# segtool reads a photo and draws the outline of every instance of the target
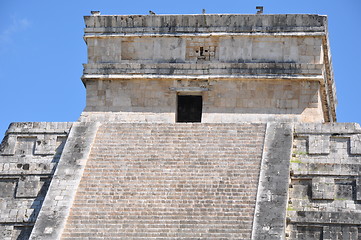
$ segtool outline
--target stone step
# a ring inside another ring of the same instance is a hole
[[[128,239],[173,239],[250,239],[265,131],[265,124],[165,124],[107,123],[100,126],[94,143],[63,235],[63,239],[85,238],[89,229],[100,234],[99,239],[115,238]]]

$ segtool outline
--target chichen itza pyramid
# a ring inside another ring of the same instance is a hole
[[[361,239],[361,127],[355,123],[337,123],[335,110],[337,101],[330,52],[326,16],[307,14],[244,15],[238,14],[162,15],[104,15],[94,11],[91,16],[86,16],[84,37],[88,50],[88,60],[84,67],[82,80],[86,89],[86,107],[77,122],[39,122],[10,124],[0,148],[0,240],[27,239],[38,240],[73,239],[244,239],[265,240],[302,239],[306,240]]]

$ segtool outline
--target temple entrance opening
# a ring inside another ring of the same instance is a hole
[[[178,95],[177,98],[177,122],[201,122],[202,112],[202,96],[194,95]]]

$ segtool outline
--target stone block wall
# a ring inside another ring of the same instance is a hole
[[[305,36],[281,37],[259,36],[250,37],[242,36],[195,37],[183,36],[168,36],[160,38],[150,37],[123,37],[113,37],[91,38],[87,38],[88,52],[88,63],[92,64],[97,63],[145,62],[162,63],[168,62],[173,63],[185,63],[187,62],[200,63],[205,61],[210,62],[231,62],[235,63],[244,62],[265,62],[319,64],[323,64],[322,37]]]
[[[293,144],[293,153],[290,163],[290,174],[289,197],[287,212],[287,235],[289,239],[305,239],[309,240],[318,239],[328,240],[339,239],[348,239],[355,240],[361,238],[361,200],[360,196],[361,148],[361,130],[358,124],[301,124],[295,126],[295,132]]]
[[[29,237],[40,210],[59,159],[70,128],[72,123],[12,123],[6,133],[6,135],[0,146],[0,239],[6,240],[25,239]]]
[[[235,80],[231,81],[225,80],[143,80],[100,80],[87,82],[87,106],[81,117],[81,121],[95,121],[144,122],[163,122],[174,123],[176,119],[177,107],[177,95],[181,93],[190,93],[199,95],[203,97],[202,122],[206,123],[256,122],[278,121],[291,122],[297,121],[308,122],[322,122],[324,118],[320,101],[319,82],[281,80],[276,81],[262,80]]]
[[[84,37],[88,47],[88,63],[84,65],[84,73],[82,79],[87,89],[87,101],[86,112],[81,119],[100,119],[95,112],[118,112],[120,116],[109,114],[102,115],[104,119],[123,119],[123,114],[131,116],[126,121],[141,119],[140,121],[174,122],[176,98],[173,93],[181,94],[176,82],[194,82],[199,81],[198,85],[204,85],[205,80],[214,85],[214,89],[241,90],[236,98],[233,93],[225,95],[214,91],[208,100],[204,117],[204,122],[233,122],[257,120],[263,122],[271,121],[330,122],[336,121],[335,112],[336,99],[327,36],[327,17],[316,15],[269,15],[205,14],[199,15],[108,16],[95,15],[85,17],[86,27]],[[277,93],[264,93],[269,88],[284,88],[285,80],[296,86],[302,81],[317,87],[317,93],[310,98],[302,93],[295,93],[293,87],[284,90],[290,95],[284,98]],[[207,96],[205,93],[192,89],[188,91]],[[132,84],[141,94],[128,88]],[[249,81],[254,81],[256,86],[250,86]],[[239,81],[244,81],[243,86],[239,88]],[[172,95],[168,88],[175,88]],[[159,109],[154,109],[154,105],[160,105]],[[270,81],[261,85],[260,81]],[[159,118],[153,115],[156,111]]]
[[[196,14],[180,15],[173,14],[171,15],[96,15],[84,17],[86,27],[85,34],[87,36],[95,34],[102,36],[117,34],[130,35],[136,33],[142,34],[146,36],[149,34],[170,34],[177,33],[200,34],[226,32],[233,33],[272,33],[313,32],[321,32],[326,30],[327,24],[327,16],[314,14],[265,14],[261,15],[247,14]]]
[[[17,123],[11,125],[1,145],[0,156],[1,173],[0,178],[0,237],[5,240],[26,239],[32,234],[32,239],[74,239],[92,236],[101,239],[123,236],[144,239],[150,236],[168,238],[191,238],[195,236],[201,239],[216,238],[239,239],[283,239],[328,240],[345,239],[356,240],[361,237],[361,129],[358,124],[301,124],[279,123],[257,124],[185,124],[81,123]],[[70,127],[72,127],[71,139],[66,141]],[[62,160],[57,169],[60,156]]]

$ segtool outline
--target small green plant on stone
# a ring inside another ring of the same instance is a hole
[[[287,209],[287,211],[295,211],[297,210],[292,207],[292,206],[288,206]]]
[[[301,151],[294,151],[293,154],[294,155],[304,156],[307,155],[307,152]]]
[[[293,163],[302,163],[302,161],[300,159],[292,157],[290,162]]]

